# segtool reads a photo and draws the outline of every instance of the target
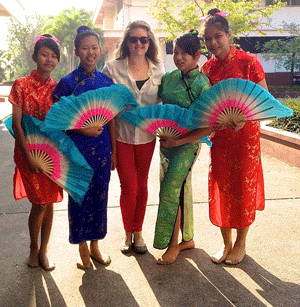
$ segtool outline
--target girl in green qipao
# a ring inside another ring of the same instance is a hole
[[[176,260],[181,250],[194,248],[195,245],[193,239],[194,230],[193,223],[193,202],[191,180],[191,171],[193,164],[199,153],[201,145],[197,140],[211,133],[211,128],[205,129],[194,130],[182,139],[161,139],[160,153],[161,163],[161,188],[159,198],[159,206],[155,232],[154,247],[160,249],[168,248],[163,255],[158,259],[158,264],[171,264]],[[173,59],[175,64],[178,69],[168,72],[164,76],[159,90],[159,94],[164,104],[175,104],[181,107],[188,108],[201,93],[208,89],[210,85],[208,79],[204,74],[200,72],[197,64],[201,53],[201,48],[200,39],[196,30],[191,30],[190,33],[184,35],[178,38],[175,43]],[[178,244],[179,231],[181,227],[182,241]]]

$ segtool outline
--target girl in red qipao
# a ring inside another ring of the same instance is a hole
[[[31,74],[16,80],[13,85],[9,97],[9,101],[13,104],[12,113],[13,121],[12,125],[15,136],[15,142],[14,159],[16,166],[14,178],[14,196],[16,200],[27,197],[32,204],[28,222],[30,238],[30,253],[28,266],[34,268],[40,264],[46,271],[53,270],[55,266],[47,257],[47,247],[51,231],[53,216],[53,203],[62,201],[63,194],[62,189],[42,173],[42,169],[33,161],[26,147],[26,139],[21,125],[22,115],[27,114],[43,120],[53,103],[52,94],[57,82],[52,79],[50,75],[57,65],[60,58],[60,53],[56,38],[46,34],[38,37],[35,41],[34,51],[32,56],[33,60],[37,65],[37,69],[32,71]],[[41,231],[41,243],[39,248],[38,238]]]
[[[254,222],[256,210],[264,210],[264,189],[260,150],[260,123],[254,121],[243,124],[233,124],[222,129],[215,130],[211,137],[212,144],[211,153],[211,166],[209,174],[209,209],[211,222],[220,227],[224,242],[224,246],[216,255],[212,256],[212,262],[219,263],[224,261],[228,264],[236,264],[242,261],[246,253],[246,238],[250,225]],[[231,34],[225,12],[221,12],[217,9],[213,9],[204,17],[203,28],[203,33],[207,49],[213,54],[212,58],[203,65],[202,71],[209,78],[212,85],[229,78],[238,78],[250,80],[258,84],[267,90],[264,72],[262,66],[255,56],[230,46]],[[237,238],[233,245],[232,238],[232,228],[237,229]]]

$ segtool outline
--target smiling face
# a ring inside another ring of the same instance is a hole
[[[129,50],[130,56],[145,56],[148,50],[150,44],[149,41],[147,43],[143,44],[142,43],[140,40],[135,41],[137,42],[131,43],[127,38],[127,43]],[[134,37],[139,38],[143,37],[144,38],[148,38],[148,34],[146,29],[142,28],[135,28],[130,31],[130,37]]]
[[[92,35],[84,37],[83,37],[80,42],[79,48],[75,50],[75,54],[80,58],[80,62],[83,67],[89,72],[92,72],[96,67],[96,66],[101,54],[101,50],[96,37]]]
[[[185,74],[191,70],[197,67],[197,63],[200,55],[200,51],[195,54],[195,56],[193,56],[187,53],[181,48],[177,45],[176,44],[174,48],[173,59],[175,64],[177,68]]]
[[[50,74],[55,68],[58,63],[58,57],[56,53],[49,48],[45,46],[41,46],[39,50],[38,51],[37,55],[33,55],[33,59],[34,61],[37,65],[37,69],[41,74],[42,75],[50,75]]]
[[[231,32],[227,33],[214,26],[210,26],[205,29],[204,34],[205,43],[208,50],[216,56],[222,60],[226,57],[230,50],[230,46]]]

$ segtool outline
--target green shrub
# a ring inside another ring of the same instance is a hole
[[[288,85],[284,86],[276,86],[268,85],[268,88],[271,93],[276,93],[281,92],[279,93],[286,92],[300,92],[300,87],[299,85],[289,86]]]
[[[299,134],[300,134],[300,99],[298,98],[289,98],[287,99],[282,99],[281,102],[283,104],[290,108],[294,111],[294,114],[291,116],[273,120],[268,126],[269,126]]]

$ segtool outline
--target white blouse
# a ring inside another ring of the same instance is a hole
[[[120,60],[114,60],[107,62],[102,72],[107,76],[112,79],[115,84],[122,84],[128,87],[132,92],[141,107],[156,104],[159,102],[158,93],[158,88],[161,83],[161,80],[164,72],[161,64],[155,64],[149,60],[149,68],[148,73],[149,79],[144,84],[140,90],[138,88],[136,84],[136,80],[134,80],[128,67],[128,58]],[[139,128],[132,125],[122,120],[117,115],[116,120],[116,137],[118,141],[130,144],[143,144],[151,142],[155,137]]]

